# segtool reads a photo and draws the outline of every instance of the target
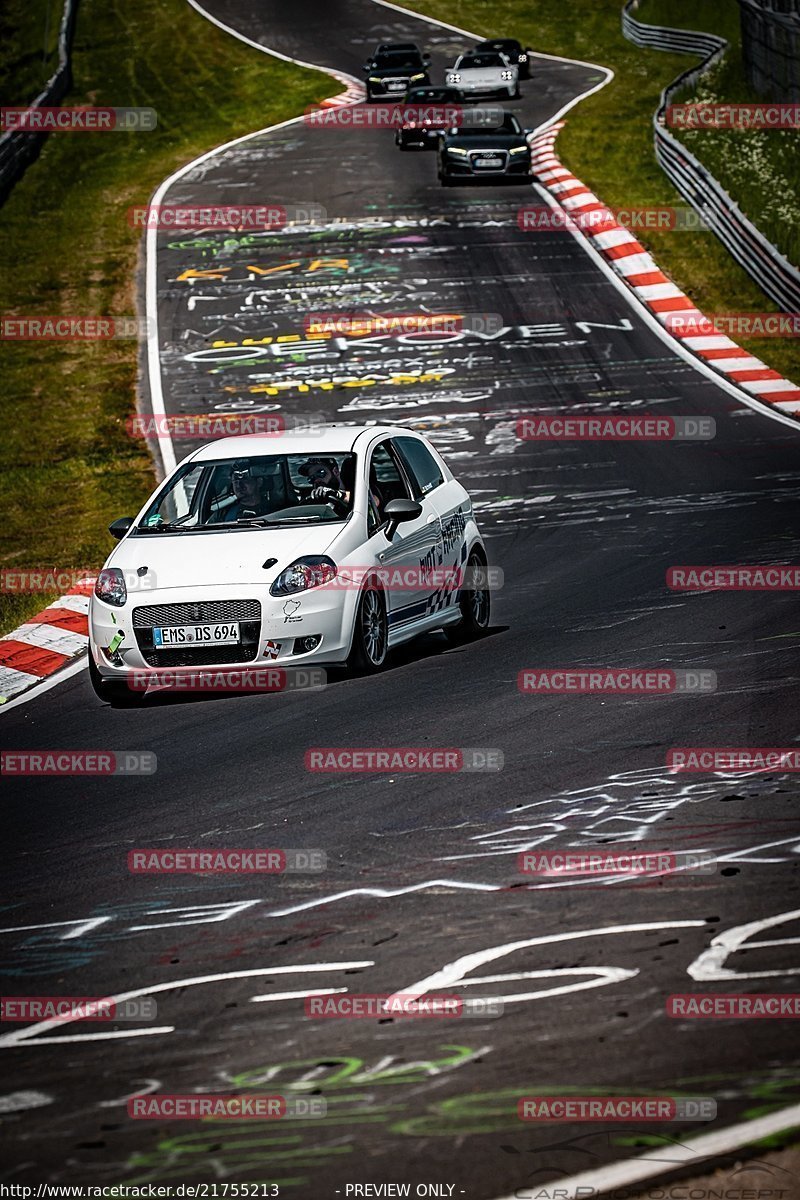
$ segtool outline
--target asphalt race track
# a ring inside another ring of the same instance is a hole
[[[3,1182],[95,1183],[270,1182],[288,1197],[336,1197],[352,1184],[439,1183],[466,1197],[532,1196],[548,1181],[644,1151],[668,1162],[670,1144],[799,1102],[799,1049],[790,1021],[681,1020],[665,1015],[671,993],[791,992],[797,971],[800,830],[791,775],[669,774],[664,763],[672,746],[796,746],[800,619],[792,592],[671,592],[664,579],[670,565],[798,561],[799,432],[737,401],[673,352],[568,232],[522,233],[516,211],[539,198],[527,188],[439,187],[433,154],[399,152],[389,131],[317,127],[301,121],[230,146],[178,180],[164,202],[297,205],[295,223],[267,233],[158,235],[159,334],[165,404],[169,414],[269,413],[408,425],[427,432],[472,494],[493,563],[504,571],[488,638],[456,650],[435,634],[395,654],[383,675],[359,680],[333,674],[324,692],[151,700],[138,709],[115,709],[96,700],[84,672],[3,715],[3,747],[155,751],[159,767],[152,776],[7,780],[3,825],[9,849],[3,918],[4,995],[157,993],[157,1021],[3,1030]],[[443,68],[466,43],[460,35],[365,0],[216,0],[206,11],[266,47],[361,78],[360,65],[378,41],[419,40]],[[718,1119],[629,1126],[523,1124],[516,1115],[519,1096],[567,1093],[714,1097]],[[531,883],[517,868],[521,850],[631,847],[713,852],[717,872]],[[713,416],[717,437],[703,442],[519,442],[514,433],[519,415],[564,412]],[[454,962],[430,989],[479,996],[506,997],[503,1016],[437,1020],[306,1018],[301,995],[314,988],[381,994],[412,991]],[[131,875],[126,861],[133,847],[298,847],[324,851],[327,871],[273,876]],[[516,678],[526,667],[651,667],[716,671],[717,692],[642,696],[521,694]],[[327,1115],[265,1121],[137,1121],[127,1118],[127,1097],[153,1092],[280,1093],[327,1101]],[[427,775],[312,774],[303,765],[309,747],[479,747],[503,751],[502,771]],[[313,339],[304,332],[308,312],[485,312],[501,318],[496,333],[439,338]],[[594,68],[538,59],[512,110],[532,130],[601,78]],[[704,955],[714,937],[752,923],[717,956]]]

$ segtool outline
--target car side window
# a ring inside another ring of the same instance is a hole
[[[371,455],[368,476],[368,535],[372,535],[384,521],[384,508],[393,499],[411,499],[409,488],[392,450],[390,442],[387,440],[376,446]]]
[[[430,452],[424,444],[416,439],[405,437],[394,438],[394,443],[407,468],[417,493],[415,498],[427,496],[444,481],[443,473]]]

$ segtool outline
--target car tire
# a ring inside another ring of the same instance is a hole
[[[104,680],[99,671],[92,654],[89,649],[88,660],[89,678],[91,686],[98,698],[115,707],[133,707],[139,703],[140,697],[133,693],[126,683],[119,680]]]
[[[491,600],[489,587],[462,589],[458,602],[461,614],[460,622],[446,627],[444,631],[448,641],[455,645],[479,639],[488,632],[491,610]],[[486,571],[487,565],[481,552],[473,550],[468,559],[465,573],[469,581],[477,574]]]
[[[374,674],[383,669],[388,652],[388,618],[384,593],[372,580],[366,586],[360,597],[355,620],[351,650],[347,661],[349,670],[355,674]]]

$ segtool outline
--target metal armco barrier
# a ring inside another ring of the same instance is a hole
[[[653,118],[655,154],[658,162],[676,188],[700,215],[730,253],[772,300],[787,312],[800,312],[800,273],[740,210],[736,203],[713,176],[667,128],[665,114],[668,106],[680,90],[694,84],[701,75],[720,59],[727,46],[725,39],[712,34],[641,24],[632,15],[640,0],[628,0],[622,11],[622,30],[625,37],[638,46],[674,52],[695,53],[703,58],[696,67],[684,72],[662,91],[658,108]]]
[[[0,205],[4,202],[13,186],[31,162],[38,156],[47,134],[9,130],[0,136]],[[71,50],[77,14],[78,0],[65,0],[58,41],[59,66],[42,91],[29,105],[30,109],[59,105],[71,86]]]

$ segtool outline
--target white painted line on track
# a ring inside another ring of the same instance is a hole
[[[530,1188],[521,1187],[501,1200],[533,1200],[535,1194],[557,1196],[561,1200],[588,1200],[592,1197],[600,1198],[614,1188],[626,1187],[673,1172],[680,1166],[700,1164],[710,1159],[735,1152],[761,1139],[800,1125],[800,1103],[774,1113],[693,1138],[679,1144],[669,1143],[661,1147],[652,1147],[642,1155],[543,1184],[539,1183]],[[669,1163],[649,1157],[656,1152],[670,1155]]]
[[[359,970],[375,965],[373,960],[354,960],[350,961],[285,965],[211,974],[158,983],[104,997],[109,1004],[121,1004],[132,999],[214,983],[281,975],[316,973],[327,971]],[[46,1018],[20,1029],[16,1029],[0,1035],[0,1048],[11,1048],[23,1046],[51,1045],[157,1035],[174,1032],[174,1026],[132,1028],[128,1030],[108,1031],[51,1038],[37,1036],[38,1032],[44,1033],[81,1021],[81,1016],[64,1015]]]

